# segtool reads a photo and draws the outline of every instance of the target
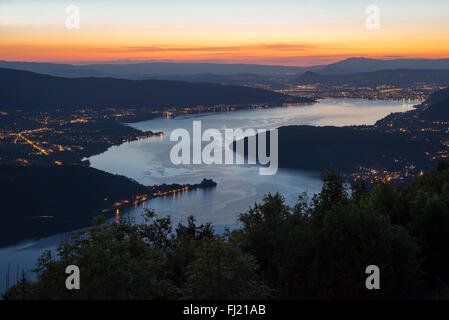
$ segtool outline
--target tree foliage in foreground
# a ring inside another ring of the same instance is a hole
[[[138,225],[127,218],[119,223],[105,222],[103,217],[96,219],[93,226],[86,234],[80,233],[74,234],[70,241],[62,241],[57,250],[57,257],[53,257],[50,251],[46,251],[38,260],[37,266],[33,271],[38,274],[38,282],[27,283],[25,291],[23,283],[13,287],[4,295],[10,299],[191,299],[267,298],[270,292],[257,275],[257,265],[253,257],[242,251],[238,244],[230,240],[229,232],[222,235],[215,234],[209,224],[197,225],[193,217],[189,217],[186,225],[179,225],[173,230],[171,219],[167,217],[158,217],[153,211],[147,210],[144,214],[144,223]],[[81,275],[81,290],[67,290],[65,286],[65,270],[68,265],[75,265],[79,267]]]
[[[339,173],[324,173],[322,191],[310,198],[303,193],[294,207],[287,206],[281,194],[267,195],[261,204],[256,204],[246,212],[239,215],[240,229],[218,235],[209,224],[197,225],[191,216],[186,223],[173,227],[169,217],[159,217],[152,211],[145,211],[143,223],[137,224],[127,220],[115,223],[98,220],[86,234],[78,234],[70,241],[61,242],[55,258],[47,251],[39,259],[35,270],[38,274],[38,282],[29,282],[24,278],[5,294],[5,298],[14,299],[262,299],[266,298],[309,299],[334,299],[357,298],[363,299],[410,298],[448,298],[449,240],[449,162],[440,162],[435,170],[402,187],[379,183],[369,193],[361,183],[348,189]],[[81,273],[81,290],[68,291],[65,287],[65,267],[72,264],[79,266]],[[377,265],[380,269],[381,290],[367,290],[365,286],[365,270],[368,265]]]

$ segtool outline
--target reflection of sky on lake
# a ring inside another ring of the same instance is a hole
[[[158,137],[127,143],[120,146],[112,147],[106,152],[90,159],[92,166],[110,172],[126,175],[144,184],[178,183],[192,183],[203,177],[220,175],[222,170],[232,175],[235,166],[229,169],[229,165],[186,165],[175,166],[170,161],[170,148],[176,143],[169,141],[170,132],[175,129],[182,128],[192,131],[192,121],[201,120],[202,130],[214,128],[222,131],[226,128],[237,128],[270,129],[286,125],[304,124],[311,125],[336,125],[373,124],[379,119],[393,111],[401,111],[401,102],[342,99],[340,100],[322,100],[321,103],[303,107],[275,108],[249,111],[245,110],[226,113],[211,113],[198,116],[191,115],[185,116],[179,116],[172,119],[160,118],[131,125],[142,130],[161,131],[165,134],[163,138]],[[273,180],[279,179],[280,170]]]
[[[192,133],[193,120],[201,120],[202,131],[212,128],[222,131],[227,128],[256,129],[271,129],[286,125],[306,124],[311,125],[335,125],[339,126],[348,125],[371,124],[392,112],[400,111],[402,107],[400,102],[344,99],[332,100],[328,99],[312,105],[296,107],[285,107],[227,112],[208,113],[197,116],[191,114],[170,119],[160,118],[129,125],[139,129],[164,132],[164,136],[127,143],[111,148],[105,153],[89,158],[93,167],[110,172],[130,177],[146,185],[169,183],[198,183],[204,178],[213,178],[218,184],[217,189],[188,192],[174,199],[159,198],[151,201],[147,204],[161,214],[170,214],[176,221],[192,214],[201,222],[211,222],[215,224],[233,224],[236,219],[236,214],[244,211],[255,202],[260,202],[265,194],[279,192],[285,196],[287,203],[293,204],[301,192],[315,193],[321,189],[320,173],[281,169],[273,176],[260,176],[258,166],[244,165],[209,165],[203,164],[175,165],[170,162],[170,149],[178,142],[171,142],[169,137],[172,130],[182,128]],[[142,209],[131,210],[132,216],[138,216]]]
[[[195,190],[165,197],[156,198],[120,214],[133,216],[138,221],[144,205],[152,208],[162,215],[170,215],[176,223],[190,215],[194,215],[200,223],[209,222],[214,224],[217,231],[222,231],[225,226],[235,226],[237,215],[263,199],[264,194],[279,191],[286,199],[287,203],[293,204],[301,192],[316,193],[321,189],[320,173],[280,168],[275,176],[260,176],[258,166],[240,165],[186,165],[178,166],[171,164],[169,156],[170,149],[176,142],[169,142],[169,135],[172,129],[183,128],[192,131],[192,120],[201,120],[203,131],[208,128],[223,130],[227,128],[259,128],[270,129],[285,125],[305,124],[322,126],[327,125],[344,125],[371,124],[392,112],[402,111],[401,102],[356,100],[347,99],[337,100],[327,99],[311,106],[274,108],[268,109],[205,114],[200,116],[189,115],[168,119],[160,118],[131,125],[142,130],[163,131],[165,135],[162,139],[158,137],[127,143],[112,147],[104,153],[90,158],[92,167],[132,178],[146,185],[169,183],[198,183],[204,178],[212,178],[219,183],[216,189]],[[16,269],[18,265],[28,269],[35,265],[36,258],[46,249],[54,250],[58,242],[68,234],[60,234],[51,237],[0,249],[0,280],[4,278],[10,262],[11,281],[15,281]],[[0,284],[0,293],[6,282],[3,279]]]

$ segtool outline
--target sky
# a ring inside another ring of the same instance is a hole
[[[389,0],[385,1],[345,0],[229,0],[225,1],[207,0],[0,0],[0,60],[84,63],[111,61],[150,60],[173,61],[193,61],[231,63],[250,63],[300,66],[330,63],[350,57],[394,58],[398,57],[449,58],[449,0]],[[373,6],[379,11],[366,11],[369,6]]]

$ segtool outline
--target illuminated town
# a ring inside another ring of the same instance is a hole
[[[163,132],[143,132],[122,124],[117,120],[135,115],[131,110],[124,110],[120,111],[107,109],[97,112],[90,110],[80,110],[67,115],[59,112],[28,114],[18,111],[0,113],[0,164],[39,165],[47,166],[69,164],[81,164],[83,159],[106,150],[110,146],[141,139],[163,136]]]
[[[97,110],[86,108],[67,113],[60,111],[43,112],[32,114],[17,110],[8,112],[0,111],[0,164],[57,166],[78,164],[89,165],[84,159],[107,150],[111,146],[142,139],[164,136],[162,132],[142,132],[123,123],[146,120],[157,117],[171,118],[186,114],[197,114],[213,112],[231,112],[243,109],[255,110],[272,107],[267,103],[246,105],[226,105],[171,107],[160,109],[149,108],[133,109],[106,108]],[[384,85],[373,88],[340,86],[326,87],[315,85],[310,85],[291,87],[277,91],[282,93],[313,98],[340,98],[387,99],[408,101],[403,108],[404,113],[394,114],[378,122],[372,129],[391,134],[407,135],[412,139],[425,139],[430,141],[426,157],[431,165],[440,159],[449,157],[449,123],[436,121],[430,122],[422,119],[418,119],[410,101],[424,100],[433,92],[442,88],[434,85],[421,84],[412,87],[400,88]],[[366,168],[362,166],[357,172],[348,172],[347,176],[349,180],[362,180],[392,182],[402,182],[421,173],[424,168],[422,164],[417,164],[405,159],[393,159],[402,167],[398,171],[384,168]],[[174,191],[166,190],[165,193],[154,194],[151,196],[166,196]],[[284,106],[300,106],[300,103],[283,103]],[[129,200],[132,204],[141,198]]]
[[[55,111],[35,113],[26,113],[20,110],[6,112],[0,111],[0,164],[33,165],[42,165],[49,166],[56,165],[79,164],[83,163],[83,159],[105,151],[111,146],[142,139],[163,136],[163,132],[143,132],[126,125],[124,123],[147,120],[158,117],[171,118],[186,114],[197,114],[213,112],[231,112],[244,109],[249,110],[263,109],[272,106],[267,103],[245,105],[225,105],[172,107],[157,109],[152,108],[130,109],[105,108],[100,110],[88,109],[81,109],[68,113]],[[298,103],[291,103],[291,105],[301,105]]]
[[[146,201],[153,198],[162,197],[165,199],[170,196],[171,196],[175,199],[180,196],[186,192],[195,190],[200,189],[213,188],[217,186],[217,183],[211,179],[203,179],[202,183],[194,184],[187,184],[183,185],[177,184],[173,184],[169,185],[165,184],[148,187],[149,191],[148,193],[136,195],[130,199],[120,200],[113,203],[111,207],[106,208],[101,211],[103,213],[108,213],[115,212],[117,216],[120,212],[120,209],[124,209],[132,206],[136,207],[142,204],[144,207]],[[110,199],[106,198],[103,200],[107,201]]]
[[[277,90],[274,91],[286,94],[311,98],[314,99],[337,98],[372,99],[370,100],[394,100],[399,101],[405,99],[410,99],[414,101],[423,101],[432,93],[446,87],[436,84],[417,83],[411,86],[382,85],[372,86],[363,86],[339,85],[330,86],[322,84],[292,85],[288,88]]]

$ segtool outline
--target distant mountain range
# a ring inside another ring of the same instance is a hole
[[[420,70],[398,69],[396,70],[385,70],[379,71],[336,75],[326,74],[320,74],[308,71],[297,78],[296,84],[316,84],[318,83],[331,86],[336,85],[366,86],[387,85],[407,86],[417,82],[432,83],[449,86],[449,70]]]
[[[412,69],[421,70],[425,69],[438,70],[449,70],[449,59],[386,59],[388,60],[380,59],[372,59],[360,57],[355,58],[351,58],[325,66],[325,67],[317,71],[321,74],[346,74],[366,72],[371,72],[384,70],[403,69]]]
[[[224,84],[245,85],[254,84],[277,85],[279,86],[282,82],[282,81],[286,76],[280,75],[274,76],[269,76],[250,73],[244,73],[225,75],[226,74],[203,73],[198,74],[175,75],[155,75],[151,77],[154,79],[159,79],[192,82],[200,82],[217,83]],[[292,76],[287,76],[289,78]]]
[[[4,110],[12,109],[35,110],[58,108],[67,110],[84,107],[97,108],[109,107],[130,108],[172,107],[205,105],[297,102],[313,102],[309,99],[289,96],[266,90],[247,87],[206,83],[196,83],[162,80],[131,80],[108,78],[62,78],[25,71],[0,68],[0,108]]]
[[[317,71],[322,68],[321,66],[313,67],[299,67],[245,64],[224,64],[202,63],[180,63],[158,62],[141,62],[122,64],[101,64],[79,65],[48,63],[28,62],[16,62],[0,61],[0,68],[8,68],[66,77],[86,77],[90,76],[101,77],[112,77],[130,79],[150,79],[154,77],[169,76],[175,75],[180,76],[202,74],[231,75],[240,74],[270,75],[279,74],[295,74],[304,72],[309,70],[313,71]]]
[[[0,61],[0,68],[8,68],[29,71],[57,76],[68,77],[111,77],[129,79],[146,79],[207,74],[211,75],[225,75],[252,74],[266,77],[271,76],[278,76],[299,75],[308,71],[324,74],[346,74],[398,69],[439,70],[449,70],[449,59],[374,59],[359,57],[355,57],[327,65],[320,65],[304,67],[246,64],[187,63],[161,62],[132,62],[121,64],[106,63],[101,64],[78,65],[49,63]],[[198,78],[194,80],[206,81]]]

